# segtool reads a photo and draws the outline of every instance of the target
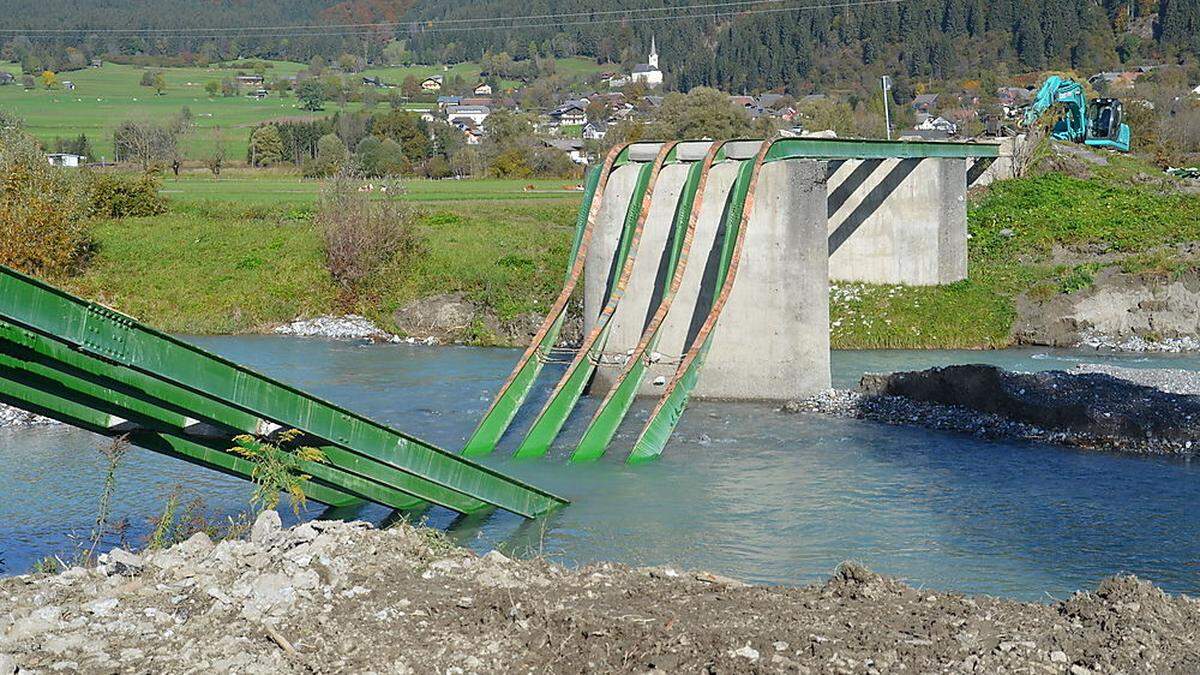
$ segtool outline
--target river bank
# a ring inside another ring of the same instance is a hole
[[[1200,417],[1200,372],[1174,369],[1129,368],[1098,364],[1080,364],[1068,371],[1020,373],[985,365],[946,366],[917,371],[864,375],[856,390],[831,390],[784,406],[786,412],[810,412],[963,433],[994,440],[1018,439],[1091,449],[1114,450],[1148,454],[1189,455],[1200,451],[1200,431],[1192,421]]]
[[[1200,668],[1200,602],[1185,596],[1173,597],[1134,577],[1110,578],[1096,588],[1050,604],[1025,603],[917,589],[846,562],[824,583],[799,588],[755,586],[703,572],[597,564],[571,571],[541,560],[518,561],[494,552],[479,556],[446,542],[437,532],[402,523],[382,531],[362,523],[312,522],[284,531],[272,512],[257,520],[248,539],[214,543],[201,533],[168,550],[136,555],[116,550],[94,568],[73,568],[55,576],[33,575],[0,580],[0,674],[9,675],[17,669],[86,672],[390,672],[496,672],[534,669],[558,672],[849,672],[935,671],[1084,673],[1190,671]]]

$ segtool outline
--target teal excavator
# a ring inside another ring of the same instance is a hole
[[[1097,98],[1088,103],[1082,84],[1059,76],[1050,76],[1037,93],[1033,101],[1024,111],[1022,126],[1031,127],[1047,110],[1061,103],[1065,107],[1066,115],[1055,124],[1052,131],[1052,138],[1126,152],[1130,150],[1131,133],[1128,125],[1122,122],[1123,110],[1120,100],[1112,98]]]

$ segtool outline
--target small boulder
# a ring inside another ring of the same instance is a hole
[[[257,518],[251,530],[250,541],[255,544],[264,545],[277,533],[281,530],[282,526],[281,518],[277,512],[273,510],[268,510],[261,513]]]
[[[141,573],[146,563],[141,556],[131,553],[120,548],[114,548],[108,554],[106,560],[106,569],[109,574],[116,574],[128,576],[133,576]]]

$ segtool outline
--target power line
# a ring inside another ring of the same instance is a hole
[[[54,28],[0,29],[0,33],[17,33],[28,32],[52,34],[57,33],[76,33],[84,30],[95,33],[188,33],[204,31],[225,32],[249,30],[260,31],[319,29],[359,29],[451,24],[483,23],[490,24],[498,22],[521,21],[541,19],[572,18],[677,11],[778,3],[790,0],[729,0],[696,5],[676,5],[657,7],[541,14],[500,17],[487,17],[385,22],[335,24],[299,24],[268,26],[177,28],[120,28],[74,29]]]
[[[491,25],[467,26],[439,26],[452,20],[416,22],[398,22],[383,24],[362,24],[366,26],[408,28],[409,32],[418,34],[563,27],[567,26],[617,24],[696,20],[699,16],[626,16],[631,10],[589,13],[570,13],[559,15],[530,15],[525,17],[464,19],[456,21],[488,21]],[[241,27],[235,28],[159,29],[0,29],[0,34],[20,35],[33,39],[52,39],[63,35],[114,34],[137,36],[143,35],[168,38],[177,37],[213,39],[244,37],[313,37],[378,35],[378,29],[367,30],[362,28],[308,31],[309,27],[300,27],[307,32],[288,32],[289,27]],[[703,5],[681,6],[666,8],[644,8],[645,11],[712,9],[701,13],[705,17],[719,18],[825,9],[849,9],[879,5],[898,4],[905,0],[854,0],[777,8],[736,10],[732,7],[781,2],[788,0],[740,0],[733,2],[710,3]],[[496,25],[497,23],[555,16],[572,17],[582,15],[593,16],[601,14],[623,14],[616,18]],[[266,30],[275,31],[269,35],[245,32]],[[225,32],[196,33],[204,30]]]

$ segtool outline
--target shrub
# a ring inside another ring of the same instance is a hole
[[[417,255],[423,247],[416,227],[416,214],[412,207],[400,200],[394,188],[383,201],[371,201],[368,194],[359,191],[357,179],[347,172],[341,172],[323,186],[314,220],[322,235],[327,269],[346,296],[352,295],[367,278],[388,266],[402,264]]]
[[[136,175],[112,173],[94,173],[89,175],[88,188],[91,214],[98,217],[111,218],[138,217],[157,215],[165,212],[167,207],[166,200],[160,193],[160,185],[156,178],[147,174]]]
[[[291,448],[302,433],[293,429],[280,434],[278,445],[246,434],[234,438],[236,445],[230,450],[253,463],[251,478],[256,486],[250,501],[262,511],[274,509],[278,504],[281,492],[288,495],[294,512],[298,514],[307,499],[302,487],[312,477],[302,472],[305,463],[324,463],[328,461],[320,449],[304,446]]]
[[[0,263],[28,273],[41,275],[67,273],[75,270],[82,261],[91,244],[85,220],[87,209],[83,191],[76,174],[49,166],[35,140],[16,129],[0,129]]]
[[[330,133],[323,136],[318,140],[316,157],[305,163],[303,172],[305,177],[316,178],[335,175],[345,168],[349,159],[349,154],[344,144],[335,134]]]

